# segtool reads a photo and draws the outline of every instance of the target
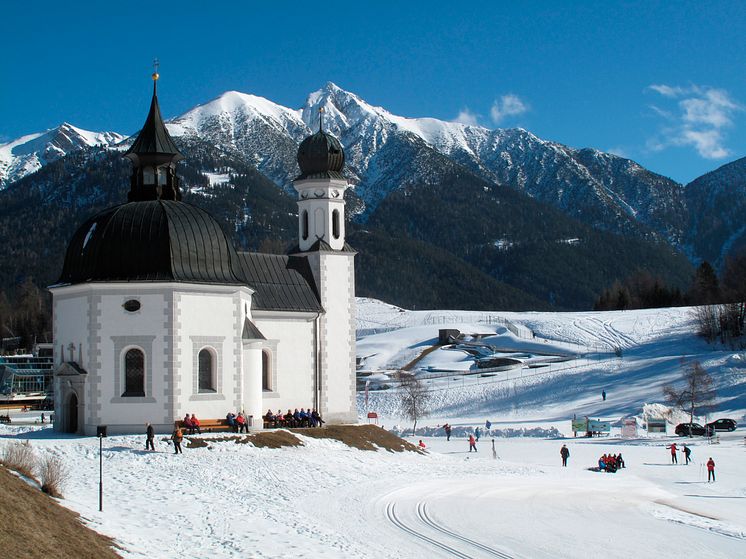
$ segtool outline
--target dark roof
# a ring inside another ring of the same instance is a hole
[[[171,155],[170,160],[175,161],[183,158],[173,140],[167,130],[162,118],[159,106],[154,81],[154,90],[149,113],[144,124],[132,146],[124,155],[136,162],[137,158],[143,155]]]
[[[72,284],[102,281],[169,281],[237,285],[244,283],[236,252],[215,220],[205,211],[183,202],[168,200],[152,200],[124,204],[107,209],[90,219],[78,229],[69,243],[62,272],[57,284]]]
[[[252,310],[268,310],[318,312],[323,312],[318,293],[309,264],[305,258],[285,255],[240,252],[238,255],[241,268],[247,284],[256,290],[252,298]]]
[[[266,338],[261,332],[255,324],[246,317],[244,323],[242,335],[242,340],[266,340]]]
[[[311,178],[330,178],[345,179],[341,172],[344,166],[345,160],[344,152],[339,140],[331,135],[320,130],[303,140],[299,147],[297,159],[302,174],[295,180]]]
[[[345,242],[342,249],[338,250],[333,249],[327,242],[322,239],[319,239],[303,252],[298,244],[293,245],[288,252],[288,254],[292,255],[305,252],[335,252],[358,253],[346,242]]]

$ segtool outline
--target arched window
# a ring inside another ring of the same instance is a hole
[[[262,389],[265,391],[271,391],[271,359],[270,355],[268,351],[262,351]]]
[[[308,239],[309,235],[309,221],[308,214],[307,210],[303,210],[302,215],[302,239],[304,240]]]
[[[332,231],[334,239],[339,239],[340,235],[339,210],[334,209],[332,215]]]
[[[144,353],[139,349],[134,348],[127,351],[124,358],[125,382],[125,390],[121,397],[145,397],[144,386],[145,377],[144,362]]]
[[[213,357],[211,352],[207,349],[202,349],[198,355],[198,374],[199,384],[198,388],[199,392],[215,392]]]

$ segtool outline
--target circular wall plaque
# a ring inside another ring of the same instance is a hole
[[[133,299],[130,299],[123,304],[124,309],[128,312],[134,312],[138,311],[141,307],[141,303],[137,300]]]

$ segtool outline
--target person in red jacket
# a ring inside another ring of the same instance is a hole
[[[671,456],[672,464],[677,464],[677,456],[676,451],[677,453],[677,448],[675,443],[672,443],[669,448],[671,452]]]
[[[707,462],[708,476],[708,483],[711,481],[715,482],[715,463],[711,456]]]
[[[182,423],[184,430],[190,434],[194,433],[191,422],[190,415],[187,413],[182,421]]]
[[[469,437],[469,452],[472,452],[472,450],[476,452],[477,452],[475,436],[471,435]]]
[[[245,431],[248,432],[248,429],[246,424],[246,420],[242,412],[239,412],[236,418],[237,429],[238,430],[236,431],[241,433]]]
[[[423,449],[427,448],[426,447],[425,443],[421,440],[419,440],[419,445],[418,443],[419,448]]]
[[[190,419],[191,423],[191,434],[194,434],[195,429],[199,435],[200,433],[201,435],[200,423],[198,419],[195,414],[192,414]]]

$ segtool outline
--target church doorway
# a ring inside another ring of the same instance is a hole
[[[78,399],[76,394],[72,393],[69,397],[65,412],[65,427],[64,431],[67,433],[77,433],[78,429]]]

